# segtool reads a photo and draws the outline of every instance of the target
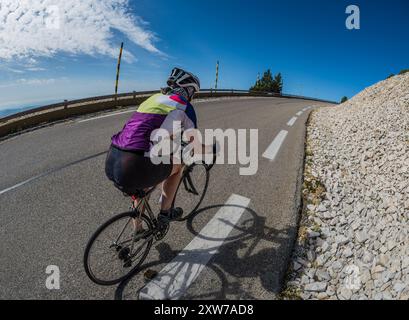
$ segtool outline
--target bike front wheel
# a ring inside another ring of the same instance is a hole
[[[146,258],[152,245],[154,237],[154,229],[151,220],[146,216],[142,214],[139,218],[139,223],[135,220],[136,212],[125,212],[110,219],[101,226],[93,235],[90,239],[86,247],[84,255],[84,266],[87,276],[94,282],[100,285],[112,285],[117,284],[125,280],[137,271]],[[146,231],[142,233],[137,233],[136,230],[141,230],[140,226]]]
[[[196,164],[185,168],[181,181],[179,184],[174,201],[173,202],[173,207],[178,207],[182,208],[184,212],[182,217],[177,220],[179,221],[184,221],[188,219],[196,213],[202,202],[206,194],[207,189],[209,181],[209,171],[208,167],[204,164]]]

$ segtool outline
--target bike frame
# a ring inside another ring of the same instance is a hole
[[[153,225],[153,233],[145,240],[140,248],[155,237],[155,232],[158,228],[158,221],[149,204],[150,195],[156,190],[157,186],[156,186],[139,195],[135,195],[131,196],[132,200],[132,207],[131,207],[133,214],[131,218],[134,220],[138,219],[141,220],[141,215],[147,212],[148,215]],[[192,181],[190,174],[191,171],[196,164],[194,164],[184,168],[182,179],[182,183],[187,191],[198,196],[198,192],[195,187]],[[211,170],[215,163],[216,158],[216,154],[214,154],[213,163],[212,165],[205,165],[207,171]],[[116,245],[129,223],[129,220],[119,235],[117,239],[114,243]],[[132,252],[134,248],[136,236],[136,232],[135,231],[132,241],[130,252]],[[141,249],[131,255],[132,259]],[[138,204],[135,207],[135,202]]]
[[[133,201],[131,209],[133,214],[129,220],[125,225],[122,230],[113,244],[118,247],[118,241],[122,236],[125,230],[131,221],[132,220],[139,219],[143,213],[147,212],[151,221],[153,225],[154,231],[157,227],[157,220],[150,206],[149,202],[149,198],[151,194],[156,188],[156,186],[145,193],[141,196],[137,195],[131,197]],[[132,258],[136,256],[142,248],[145,243],[149,242],[155,236],[152,233],[144,242],[140,249],[131,255],[130,258]],[[136,231],[133,236],[131,245],[130,252],[133,252],[136,236]],[[135,201],[139,203],[135,207]],[[127,240],[121,244],[128,242]]]
[[[111,238],[109,249],[116,249],[117,258],[121,260],[123,264],[123,268],[130,268],[134,263],[133,259],[139,259],[139,253],[143,252],[141,258],[142,260],[138,262],[138,267],[144,261],[151,248],[153,241],[161,241],[165,237],[169,230],[169,224],[163,223],[156,216],[151,207],[150,202],[150,197],[158,185],[146,191],[136,191],[132,197],[132,205],[129,211],[124,213],[117,217],[113,217],[97,230],[89,241],[84,254],[84,265],[88,276],[96,283],[105,285],[118,283],[117,280],[102,280],[94,276],[93,271],[89,264],[89,259],[91,248],[102,232],[113,223],[119,221],[123,221],[119,226],[119,234],[113,239]],[[209,178],[209,172],[215,163],[215,161],[210,165],[203,163],[195,163],[191,165],[185,166],[178,189],[182,186],[187,192],[196,195],[200,195],[197,189],[192,174],[193,168],[197,165],[204,165],[207,171],[205,188],[196,208],[199,206],[207,189]],[[143,223],[147,224],[148,230],[142,232],[141,228]],[[123,279],[130,274],[127,274],[119,279]],[[131,228],[130,232],[126,231],[129,226]],[[174,199],[172,205],[176,205]],[[121,220],[127,217],[127,221]],[[214,159],[216,158],[216,154],[214,154]]]

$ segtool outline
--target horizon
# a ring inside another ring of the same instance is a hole
[[[186,68],[200,77],[203,89],[214,87],[216,61],[220,61],[219,88],[248,90],[256,80],[257,75],[270,68],[274,74],[282,72],[284,80],[284,93],[306,96],[339,102],[343,96],[352,97],[367,87],[387,78],[391,74],[408,68],[409,44],[401,39],[409,39],[409,21],[405,18],[409,5],[405,0],[382,1],[318,1],[258,1],[257,4],[234,6],[231,0],[220,3],[213,0],[203,3],[185,3],[174,8],[167,6],[165,0],[142,0],[137,4],[126,1],[111,0],[103,2],[92,0],[77,2],[70,0],[46,7],[42,3],[30,6],[20,1],[8,1],[0,12],[0,18],[6,22],[0,29],[0,115],[6,111],[42,106],[49,103],[114,93],[117,58],[121,41],[125,43],[118,93],[159,89],[163,85],[170,70],[175,66]],[[361,30],[347,30],[345,8],[351,4],[359,5],[361,15]],[[184,17],[176,28],[170,28],[176,17]],[[33,13],[37,11],[45,15],[40,19]]]

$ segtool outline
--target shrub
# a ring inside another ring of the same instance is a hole
[[[348,101],[348,97],[344,96],[341,100],[341,103],[344,103]]]
[[[257,80],[254,86],[250,88],[250,91],[267,92],[281,94],[283,89],[283,81],[281,73],[279,73],[273,77],[271,70],[270,69],[265,72],[260,80]]]

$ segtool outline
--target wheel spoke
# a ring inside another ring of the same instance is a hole
[[[131,213],[118,216],[108,221],[95,237],[95,239],[88,245],[85,263],[87,273],[93,281],[102,284],[112,284],[117,283],[140,265],[142,264],[149,250],[153,240],[153,232],[151,223],[146,217],[142,216],[141,219],[142,227],[151,234],[149,238],[143,241],[140,239],[134,242],[135,232],[134,226],[130,221],[132,220]],[[130,265],[126,265],[128,260]],[[132,249],[135,245],[136,250]]]

